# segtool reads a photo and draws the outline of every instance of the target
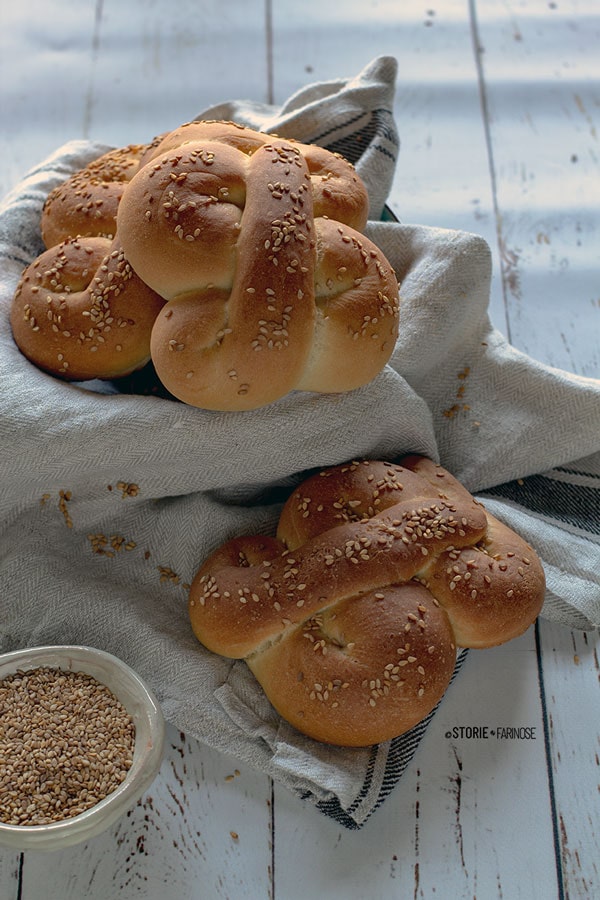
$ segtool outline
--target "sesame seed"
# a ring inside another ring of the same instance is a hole
[[[125,778],[133,759],[135,727],[132,718],[107,687],[86,674],[46,667],[21,671],[0,680],[0,705],[5,713],[0,719],[0,746],[4,747],[0,760],[0,821],[15,825],[42,825],[72,817],[91,807],[117,788]]]

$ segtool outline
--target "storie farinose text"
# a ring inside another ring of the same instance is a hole
[[[445,736],[448,739],[468,739],[485,740],[489,739],[504,740],[536,740],[536,726],[502,726],[476,725],[461,725],[459,726],[454,726],[446,731]]]

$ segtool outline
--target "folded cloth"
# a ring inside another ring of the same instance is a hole
[[[66,384],[39,371],[20,354],[11,337],[8,311],[21,270],[42,250],[39,221],[43,201],[54,185],[110,148],[93,142],[70,142],[28,174],[0,206],[0,462],[3,484],[0,500],[0,561],[3,589],[0,625],[0,651],[51,643],[84,643],[116,653],[154,687],[167,719],[189,735],[264,772],[347,827],[359,829],[390,792],[414,753],[429,720],[401,738],[367,749],[338,749],[302,737],[276,715],[244,663],[224,659],[207,652],[192,635],[187,618],[187,587],[204,558],[224,540],[245,533],[273,533],[284,499],[305,472],[359,457],[395,459],[407,452],[423,453],[441,462],[538,550],[548,574],[548,597],[542,614],[571,628],[595,629],[600,624],[600,382],[551,369],[515,351],[488,320],[490,252],[482,238],[471,234],[379,221],[392,177],[399,143],[392,114],[396,61],[382,56],[351,79],[309,86],[278,109],[236,101],[204,111],[202,118],[224,118],[339,150],[352,159],[370,191],[372,216],[368,234],[388,256],[402,283],[401,333],[392,361],[369,385],[341,396],[295,393],[253,412],[219,413],[186,406],[130,380],[112,384]]]

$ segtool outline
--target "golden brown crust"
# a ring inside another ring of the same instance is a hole
[[[453,672],[456,646],[490,647],[521,634],[537,618],[544,597],[544,573],[536,554],[521,538],[495,520],[445,469],[421,457],[409,456],[397,464],[365,460],[327,469],[304,481],[283,506],[276,538],[248,537],[226,544],[204,563],[192,583],[189,601],[190,622],[198,639],[210,649],[225,656],[245,659],[276,709],[298,729],[318,740],[352,746],[366,745],[400,735],[423,719],[443,696]]]
[[[260,132],[234,122],[201,120],[186,123],[155,142],[154,146],[144,159],[144,163],[171,151],[196,143],[215,142],[235,149],[245,156],[251,156],[259,149],[276,141],[281,141],[286,145],[296,148],[306,162],[316,216],[324,216],[346,224],[360,232],[366,227],[368,213],[368,196],[366,188],[351,164],[344,157],[313,144],[305,144],[292,139],[280,139],[277,135]]]
[[[99,237],[69,239],[45,251],[23,272],[11,306],[11,325],[15,342],[23,354],[39,368],[67,380],[108,379],[126,375],[145,365],[150,360],[150,334],[157,315],[165,301],[144,284],[132,270],[118,241]]]
[[[423,574],[428,587],[450,616],[458,646],[484,648],[503,643],[520,635],[537,617],[543,601],[545,585],[544,573],[537,555],[523,539],[486,510],[487,526],[485,536],[473,546],[463,549],[456,547],[450,552],[441,555]],[[423,457],[409,456],[402,461],[404,466],[425,478],[439,490],[444,499],[459,502],[470,496],[464,487],[444,469]]]
[[[63,248],[76,238],[112,239],[135,272],[136,289],[145,296],[145,309],[156,316],[149,349],[158,376],[169,394],[191,405],[218,410],[247,410],[266,405],[295,390],[335,392],[352,390],[372,380],[388,361],[398,334],[398,286],[394,272],[380,250],[360,233],[366,224],[368,208],[367,190],[351,165],[339,155],[315,146],[278,138],[229,122],[191,122],[146,144],[134,144],[108,152],[68,178],[48,195],[41,217],[42,236],[47,248],[68,255],[71,267],[76,254]],[[13,303],[13,331],[19,348],[43,369],[66,378],[87,379],[126,375],[148,359],[145,322],[136,329],[143,336],[134,353],[122,353],[123,343],[94,337],[97,329],[78,329],[79,343],[99,354],[94,357],[64,340],[74,332],[72,314],[78,307],[73,296],[63,297],[48,278],[43,284],[49,308],[41,307],[27,270]],[[58,258],[45,257],[34,268],[54,266]],[[93,304],[91,292],[84,299],[77,288],[79,305]],[[59,261],[62,278],[68,268]],[[82,315],[96,315],[97,310],[88,309]]]
[[[44,204],[41,220],[41,234],[46,248],[50,248],[71,237],[84,236],[99,236],[111,239],[115,237],[117,209],[126,184],[131,178],[153,145],[139,144],[112,150],[93,161],[86,167],[76,172],[50,192]]]
[[[318,740],[348,746],[359,746],[391,739],[418,724],[440,700],[447,688],[455,666],[455,653],[450,625],[445,611],[433,603],[431,595],[420,585],[409,582],[401,585],[392,585],[341,601],[308,620],[285,639],[248,658],[248,665],[280,714],[299,730]]]
[[[187,124],[158,143],[147,162],[128,184],[118,211],[118,232],[131,263],[141,278],[168,301],[157,322],[152,341],[152,357],[160,379],[173,395],[191,405],[210,409],[239,410],[261,407],[296,389],[332,392],[350,390],[371,380],[389,360],[398,332],[398,287],[394,272],[380,250],[355,229],[364,227],[368,205],[366,190],[350,163],[320,148],[278,139],[228,122]]]

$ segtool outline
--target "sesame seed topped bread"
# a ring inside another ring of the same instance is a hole
[[[46,250],[24,270],[11,305],[11,326],[15,342],[23,354],[40,369],[66,380],[110,379],[124,376],[143,367],[150,360],[150,336],[156,317],[165,302],[133,272],[118,241],[100,237],[81,237],[68,239]]]
[[[457,647],[485,648],[501,644],[523,633],[535,621],[543,603],[545,580],[540,560],[526,542],[491,516],[449,472],[422,456],[407,456],[397,464],[367,459],[323,470],[299,485],[283,507],[276,537],[250,536],[233,539],[215,551],[196,574],[189,593],[190,624],[199,641],[217,654],[245,660],[278,713],[300,731],[320,741],[344,746],[366,746],[401,735],[424,719],[444,695],[454,671]]]
[[[127,256],[138,276],[168,301],[158,317],[151,340],[152,359],[161,382],[174,396],[195,407],[225,410],[244,410],[266,405],[294,390],[337,392],[351,390],[372,380],[390,358],[398,333],[398,287],[395,274],[380,250],[361,233],[367,221],[368,199],[366,188],[348,161],[322,148],[268,135],[232,123],[198,122],[183,126],[157,143],[136,175],[126,185],[117,213],[117,230]]]
[[[40,369],[66,380],[83,380],[120,378],[144,367],[150,360],[150,334],[164,300],[138,277],[127,260],[116,234],[117,209],[126,184],[162,136],[150,143],[131,145],[108,152],[73,174],[50,192],[42,209],[40,225],[42,239],[47,249],[24,270],[13,299],[11,310],[11,326],[15,342],[23,354]]]
[[[136,144],[110,151],[93,161],[83,169],[76,172],[52,190],[44,203],[41,219],[41,232],[44,245],[49,248],[71,237],[84,236],[100,236],[111,239],[115,236],[117,210],[125,185],[138,169],[146,154],[151,151],[153,144]]]
[[[134,144],[108,152],[59,184],[46,198],[39,228],[47,251],[26,269],[14,297],[11,314],[14,342],[33,364],[56,376],[72,380],[115,379],[134,372],[150,362],[167,395],[193,406],[222,411],[249,410],[264,406],[296,390],[335,393],[353,390],[371,381],[389,361],[398,336],[399,298],[396,275],[383,253],[364,235],[369,205],[367,189],[348,160],[325,149],[270,135],[228,121],[195,121],[143,144]]]

